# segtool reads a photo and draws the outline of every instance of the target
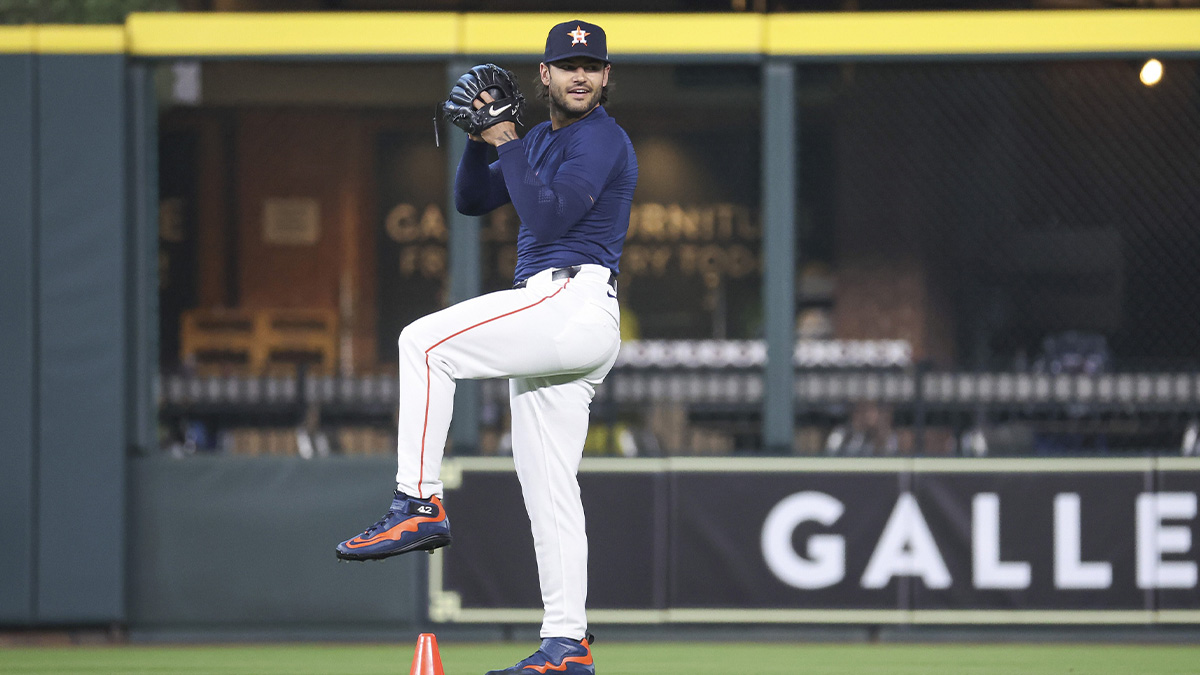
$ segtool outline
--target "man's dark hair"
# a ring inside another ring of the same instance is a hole
[[[545,102],[549,101],[548,85],[541,83],[540,72],[534,79],[533,83],[535,95],[538,100]],[[599,101],[599,105],[603,105],[607,103],[608,99],[608,93],[609,85],[603,85],[601,95]]]

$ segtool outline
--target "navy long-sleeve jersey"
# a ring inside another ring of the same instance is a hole
[[[519,255],[513,281],[520,281],[546,268],[594,263],[619,273],[618,265],[628,227],[632,200],[638,173],[637,160],[629,137],[600,106],[583,118],[557,131],[547,121],[534,127],[523,139],[502,144],[498,150],[499,160],[487,165],[487,144],[469,141],[459,165],[455,185],[456,208],[465,215],[483,215],[511,200],[521,221],[517,242]]]

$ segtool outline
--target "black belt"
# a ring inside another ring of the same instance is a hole
[[[568,278],[574,278],[581,270],[581,266],[577,265],[553,270],[551,277],[552,281]],[[607,283],[616,291],[617,289],[617,274],[610,271],[610,276]],[[529,279],[525,279],[514,283],[513,289],[525,288]]]

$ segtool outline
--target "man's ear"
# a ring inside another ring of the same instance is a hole
[[[539,63],[539,72],[541,83],[546,86],[548,86],[550,82],[550,78],[549,67],[544,63]]]
[[[602,81],[602,86],[607,86],[609,81],[609,77],[611,69],[611,64],[604,66]]]

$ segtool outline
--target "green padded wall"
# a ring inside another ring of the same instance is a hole
[[[341,563],[334,556],[335,544],[362,531],[387,510],[394,485],[395,459],[389,455],[376,458],[330,458],[307,461],[292,457],[192,457],[181,460],[160,456],[133,459],[131,465],[130,627],[137,632],[235,631],[240,636],[272,631],[295,634],[307,629],[354,634],[386,627],[402,628],[416,623],[424,595],[418,584],[425,556],[411,555],[379,562]]]
[[[125,55],[108,54],[51,54],[38,56],[36,103],[38,112],[37,227],[38,379],[37,384],[37,510],[36,617],[39,623],[106,623],[124,619],[126,408],[127,397],[126,340],[126,176]]]
[[[34,610],[34,515],[35,409],[33,393],[36,375],[35,284],[34,131],[34,56],[27,54],[1,54],[0,59],[0,133],[0,231],[0,329],[0,542],[0,620],[0,624],[24,624],[32,621]]]

